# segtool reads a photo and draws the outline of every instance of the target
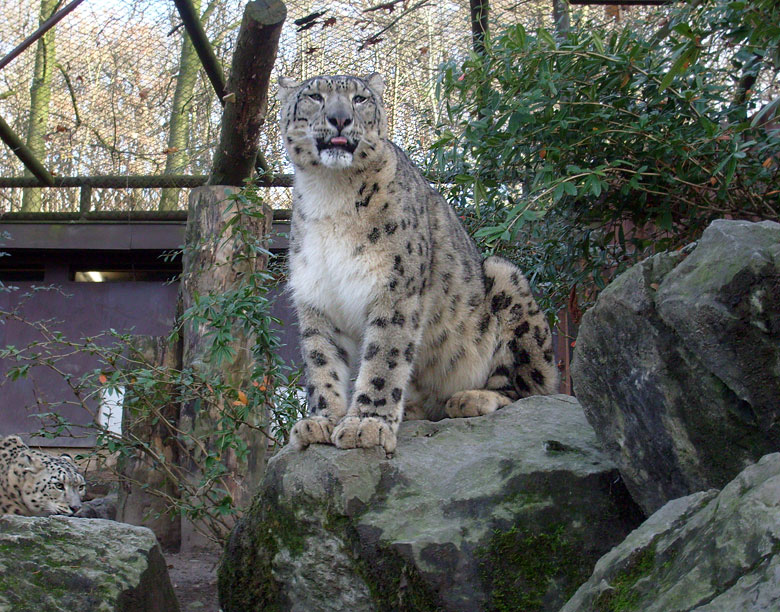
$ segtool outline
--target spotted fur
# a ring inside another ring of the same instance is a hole
[[[396,446],[396,432],[402,418],[468,417],[486,414],[527,395],[555,393],[559,384],[548,325],[532,295],[527,280],[514,264],[494,256],[484,261],[453,210],[400,149],[388,140],[386,114],[381,98],[384,85],[379,74],[367,77],[323,76],[301,82],[280,78],[281,126],[286,149],[295,168],[289,284],[298,315],[312,414],[293,427],[291,442],[300,449],[312,443],[331,443],[341,448],[381,446],[390,453]]]
[[[55,514],[71,515],[81,508],[81,497],[85,491],[85,481],[71,458],[67,455],[56,457],[27,447],[18,436],[13,435],[0,439],[0,514],[13,514],[27,516],[45,516]]]

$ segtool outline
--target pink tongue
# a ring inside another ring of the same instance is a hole
[[[330,143],[333,145],[347,145],[347,139],[344,137],[335,137],[331,139]]]

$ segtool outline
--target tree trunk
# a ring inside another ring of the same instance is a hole
[[[175,431],[179,418],[179,403],[173,400],[175,389],[163,390],[160,404],[152,406],[134,401],[132,388],[126,388],[123,405],[122,424],[123,437],[138,441],[136,455],[118,461],[117,469],[121,476],[117,508],[117,521],[148,527],[154,532],[161,545],[167,549],[179,549],[181,537],[181,521],[177,514],[170,516],[165,511],[179,495],[176,481],[178,469],[178,450]],[[165,337],[139,336],[135,339],[133,357],[141,360],[151,368],[161,368],[177,370],[181,369],[181,344],[171,345]],[[138,367],[136,362],[130,367]],[[150,490],[158,491],[153,495]]]
[[[483,54],[485,50],[485,39],[489,32],[489,0],[470,0],[470,16],[472,35],[472,46],[476,54]]]
[[[259,134],[265,119],[267,108],[267,96],[271,70],[276,58],[279,38],[286,13],[286,6],[279,0],[255,0],[247,4],[238,37],[226,89],[225,109],[223,113],[219,146],[215,152],[209,185],[242,185],[252,174],[258,154]]]
[[[50,28],[38,41],[36,48],[36,53],[34,73],[30,91],[30,112],[26,142],[27,146],[42,163],[45,159],[45,143],[44,139],[48,126],[52,74],[55,68],[55,28]],[[23,189],[22,212],[36,212],[41,210],[41,194],[40,189]],[[41,0],[39,22],[43,23],[53,14],[58,5],[58,0]],[[25,168],[24,175],[32,177],[32,173]]]
[[[247,258],[239,243],[222,232],[237,213],[234,207],[228,211],[228,195],[238,190],[228,186],[207,186],[191,190],[180,293],[184,312],[194,304],[197,296],[224,293],[238,286],[246,275],[263,270],[267,264],[267,257]],[[233,330],[235,357],[216,364],[210,359],[209,328],[203,323],[196,327],[189,325],[184,330],[183,367],[203,375],[217,375],[233,388],[240,389],[249,383],[254,366],[251,350],[255,340],[236,325]],[[236,508],[247,505],[264,472],[267,440],[255,430],[243,425],[237,432],[250,450],[242,460],[229,451],[220,458],[228,470],[221,484],[230,494]],[[196,405],[191,403],[182,407],[180,428],[194,439],[200,440],[210,452],[215,449],[215,433],[223,405]],[[204,525],[182,520],[182,550],[191,550],[207,546],[207,542],[198,534],[204,532]],[[267,236],[271,230],[273,212],[264,204],[265,217],[261,219],[243,217],[240,222],[256,236]],[[200,480],[203,452],[193,444],[187,457],[182,458],[183,468],[192,474],[193,482]],[[252,426],[264,427],[267,416],[263,408],[255,407],[249,414],[248,419]]]
[[[560,39],[565,38],[570,29],[570,16],[569,5],[566,0],[552,0],[553,16],[553,20],[556,36]]]
[[[486,63],[487,59],[485,56],[485,41],[489,34],[489,0],[470,0],[470,18],[472,33],[472,44],[474,52]],[[476,105],[479,110],[479,117],[484,118],[483,105],[489,94],[490,85],[486,80],[477,89],[475,93],[476,101]]]
[[[168,140],[166,154],[166,165],[164,174],[181,174],[189,160],[188,154],[190,127],[190,114],[193,94],[200,66],[198,56],[187,32],[183,30],[179,69],[169,125]],[[180,188],[163,188],[158,210],[177,210]],[[201,0],[192,0],[192,4],[196,13],[200,12]]]

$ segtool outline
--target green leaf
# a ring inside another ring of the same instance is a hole
[[[674,79],[685,72],[686,66],[694,62],[699,50],[695,48],[689,48],[679,55],[669,71],[666,74],[660,83],[658,92],[659,94],[669,87]]]
[[[586,182],[586,186],[590,193],[595,197],[599,197],[602,192],[602,183],[596,176],[592,175],[588,177]]]
[[[695,38],[693,31],[687,23],[681,22],[683,23],[679,23],[672,28],[672,30],[688,38],[693,39]]]
[[[559,183],[555,188],[552,195],[553,201],[555,204],[563,197],[565,190],[565,183]]]
[[[669,208],[665,208],[661,213],[656,219],[656,223],[660,228],[668,231],[672,230],[672,217],[671,212]]]
[[[605,48],[604,43],[600,36],[595,32],[591,32],[591,39],[594,45],[599,52],[600,53],[605,53]]]
[[[545,42],[552,47],[556,47],[556,42],[554,38],[550,33],[550,32],[540,27],[537,31],[537,35],[541,40]]]

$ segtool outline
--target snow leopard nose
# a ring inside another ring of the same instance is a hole
[[[352,123],[352,119],[346,111],[342,109],[338,109],[328,114],[327,119],[330,124],[335,127],[341,131]]]

